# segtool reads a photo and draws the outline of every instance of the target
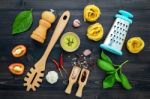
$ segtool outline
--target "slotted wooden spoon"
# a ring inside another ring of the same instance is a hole
[[[58,22],[53,34],[51,39],[48,45],[46,50],[43,55],[40,59],[30,70],[27,74],[27,75],[24,79],[25,83],[24,81],[24,86],[28,87],[27,88],[26,91],[30,91],[31,88],[34,91],[36,91],[36,88],[38,88],[42,82],[42,78],[44,77],[44,72],[47,59],[50,53],[56,42],[66,26],[70,17],[70,13],[69,11],[65,11],[61,16]]]

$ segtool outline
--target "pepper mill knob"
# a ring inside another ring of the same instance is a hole
[[[41,18],[39,22],[39,26],[34,30],[31,36],[31,38],[41,43],[45,43],[44,42],[46,38],[47,31],[51,26],[51,25],[55,20],[56,18],[54,14],[52,13],[54,12],[48,11],[44,11],[41,16]]]

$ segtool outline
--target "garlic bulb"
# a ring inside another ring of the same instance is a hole
[[[57,82],[58,78],[58,73],[55,71],[49,71],[47,75],[46,76],[46,80],[51,84],[53,84]]]

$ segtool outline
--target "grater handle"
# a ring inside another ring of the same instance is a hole
[[[129,18],[133,18],[134,17],[132,13],[131,15],[131,13],[124,10],[119,10],[119,13],[123,15],[124,16],[128,17]]]

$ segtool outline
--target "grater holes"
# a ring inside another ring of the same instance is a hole
[[[111,38],[113,35],[114,34],[110,34]]]
[[[129,28],[124,27],[124,31],[125,31]]]
[[[120,24],[121,25],[122,25],[121,21]]]
[[[113,39],[110,39],[110,42],[113,43]]]
[[[117,26],[117,29],[119,29],[119,26]]]
[[[119,42],[119,45],[121,45],[121,42]]]

